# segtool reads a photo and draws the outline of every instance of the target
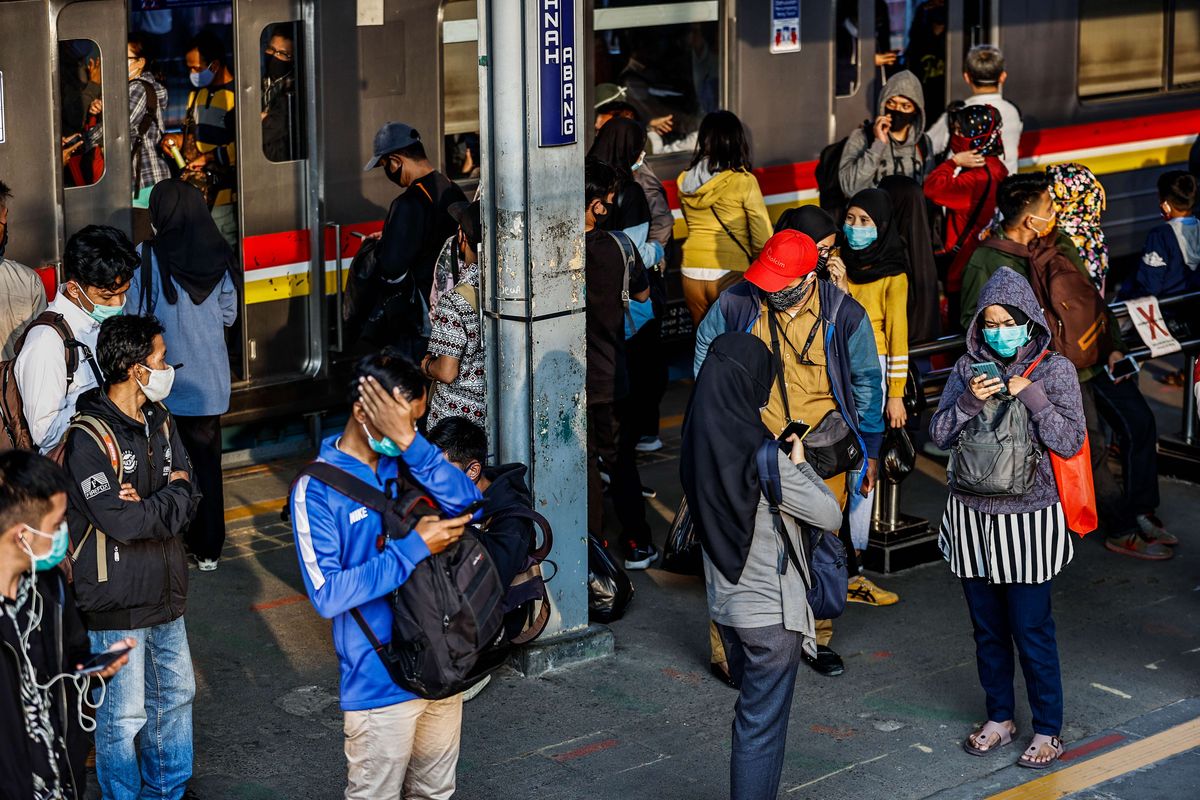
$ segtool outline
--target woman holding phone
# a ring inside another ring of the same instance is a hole
[[[815,637],[815,624],[799,569],[780,570],[787,563],[785,546],[774,526],[771,509],[761,492],[756,454],[767,441],[779,463],[782,515],[785,528],[799,553],[800,524],[833,531],[842,523],[840,503],[804,459],[804,447],[794,435],[783,453],[761,420],[760,409],[767,403],[777,368],[767,345],[751,334],[730,331],[714,339],[700,373],[682,426],[681,481],[702,547],[710,615],[717,624],[739,692],[733,731],[730,797],[734,800],[756,800],[777,795],[785,749],[788,722],[804,637]]]
[[[986,696],[987,721],[962,743],[968,754],[988,757],[1016,738],[1013,647],[1021,660],[1035,732],[1018,765],[1041,770],[1053,764],[1062,754],[1063,694],[1051,601],[1051,581],[1072,558],[1072,546],[1048,451],[1069,459],[1083,446],[1086,428],[1076,369],[1067,358],[1047,352],[1051,337],[1028,280],[1005,266],[994,274],[980,293],[978,312],[966,335],[967,353],[956,362],[930,426],[930,436],[938,447],[967,449],[963,430],[978,428],[977,418],[996,414],[999,402],[1019,403],[1024,408],[1035,467],[1022,492],[983,495],[959,490],[951,477],[951,492],[941,526],[938,545],[955,575],[960,578],[974,630],[979,678]]]

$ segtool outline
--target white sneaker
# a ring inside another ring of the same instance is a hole
[[[197,559],[197,566],[200,572],[209,572],[216,571],[218,567],[218,559]]]
[[[462,693],[463,697],[463,702],[467,702],[473,699],[480,694],[485,687],[490,683],[492,676],[489,674],[466,690]]]
[[[662,449],[664,445],[660,438],[656,436],[652,437],[646,436],[641,438],[635,446],[636,451],[649,453],[657,451]]]

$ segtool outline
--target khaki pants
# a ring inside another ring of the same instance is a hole
[[[418,699],[370,710],[344,712],[344,748],[348,766],[348,782],[345,794],[346,800],[443,800],[453,795],[456,787],[456,767],[460,747],[462,712],[462,694],[438,701]]]
[[[689,310],[694,326],[698,328],[705,315],[723,291],[743,279],[745,272],[731,271],[719,279],[710,281],[690,278],[682,275],[682,285],[685,302]]]

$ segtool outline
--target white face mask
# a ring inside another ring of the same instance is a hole
[[[161,402],[170,394],[175,375],[175,368],[169,364],[163,370],[157,370],[141,365],[150,372],[147,383],[143,384],[138,380],[138,384],[149,401],[153,402]]]

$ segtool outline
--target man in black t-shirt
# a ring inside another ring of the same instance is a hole
[[[636,461],[637,429],[628,423],[629,383],[626,366],[625,339],[625,303],[622,295],[625,283],[626,258],[614,235],[600,229],[597,222],[610,212],[617,179],[615,172],[602,162],[590,158],[585,165],[586,298],[588,463],[588,531],[603,540],[603,491],[602,466],[611,479],[612,499],[621,525],[626,569],[646,569],[659,555],[651,541]],[[650,296],[647,272],[635,248],[630,248],[632,257],[628,288],[630,300],[645,300]]]
[[[436,261],[445,242],[457,233],[458,224],[447,210],[452,204],[467,200],[461,189],[446,176],[434,169],[427,157],[418,132],[405,123],[389,122],[378,131],[374,141],[373,156],[363,169],[367,172],[382,165],[388,179],[405,190],[391,203],[377,249],[378,266],[389,290],[364,327],[362,337],[368,343],[379,347],[396,345],[417,362],[424,355],[429,334],[428,304]]]

